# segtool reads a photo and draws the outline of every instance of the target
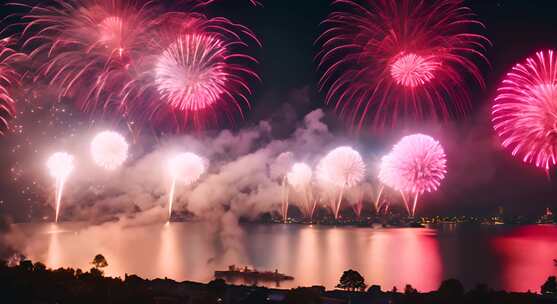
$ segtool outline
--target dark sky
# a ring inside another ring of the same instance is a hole
[[[514,63],[543,48],[557,48],[557,19],[555,15],[557,2],[535,0],[497,1],[465,1],[478,15],[487,28],[486,34],[494,45],[487,54],[492,66],[485,74],[487,89],[472,91],[474,108],[469,116],[443,125],[426,124],[413,130],[397,129],[383,136],[375,136],[364,131],[356,135],[348,131],[343,124],[329,117],[334,131],[361,141],[364,149],[384,151],[395,137],[413,131],[428,132],[442,140],[449,157],[449,175],[438,195],[427,197],[428,203],[423,205],[423,214],[483,214],[494,213],[497,206],[501,205],[513,213],[541,213],[544,207],[557,207],[557,174],[553,171],[549,180],[542,171],[524,165],[512,158],[500,148],[489,123],[488,109],[496,87],[504,74]],[[256,52],[261,63],[258,69],[263,81],[256,89],[256,96],[252,98],[253,110],[247,113],[247,120],[239,123],[238,128],[255,124],[261,119],[276,115],[284,110],[284,102],[292,103],[292,94],[301,91],[308,92],[310,103],[293,104],[299,118],[313,109],[324,107],[322,95],[316,90],[317,75],[314,57],[318,47],[314,43],[322,28],[318,25],[331,11],[329,0],[264,0],[263,7],[250,7],[247,0],[224,1],[209,8],[209,16],[225,16],[252,29],[263,43],[263,48]],[[5,201],[0,210],[19,214],[24,213],[21,209],[31,208],[28,204],[19,202],[7,192],[13,191],[11,184],[3,182],[1,188]],[[14,139],[0,141],[3,148],[13,144]],[[12,165],[4,158],[1,169],[9,169]],[[2,16],[10,11],[3,9]]]

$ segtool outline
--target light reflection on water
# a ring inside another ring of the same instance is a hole
[[[25,253],[30,259],[42,261],[50,267],[69,267],[90,269],[93,256],[101,252],[110,264],[105,270],[108,275],[117,276],[134,273],[147,278],[166,277],[178,280],[190,280],[206,282],[212,279],[213,271],[226,269],[230,264],[247,265],[263,270],[276,270],[295,277],[294,281],[281,282],[279,287],[288,288],[299,286],[323,285],[330,289],[334,287],[343,271],[351,268],[360,272],[369,284],[380,284],[385,290],[396,286],[400,290],[408,283],[422,291],[435,290],[443,279],[458,277],[469,289],[477,283],[486,283],[495,288],[518,291],[537,290],[546,278],[557,273],[552,261],[557,255],[557,227],[548,225],[513,227],[459,226],[448,229],[419,229],[409,228],[381,229],[341,227],[283,225],[242,225],[243,234],[227,233],[225,229],[218,234],[208,223],[176,223],[124,228],[113,224],[89,227],[79,223],[56,224],[23,224],[18,226],[27,237]],[[275,282],[267,286],[276,287]]]

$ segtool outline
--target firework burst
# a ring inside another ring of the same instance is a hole
[[[10,93],[10,88],[11,88],[18,83],[20,76],[13,66],[14,63],[25,58],[25,55],[17,52],[10,48],[10,44],[12,43],[12,38],[8,37],[0,40],[0,135],[3,135],[9,128],[9,119],[15,115],[15,102]]]
[[[557,56],[553,50],[539,51],[534,56],[514,66],[504,79],[500,87],[492,109],[492,119],[495,130],[502,140],[502,145],[510,150],[513,156],[518,157],[524,162],[543,169],[548,172],[551,167],[556,165],[557,151]]]
[[[223,18],[209,18],[197,13],[174,13],[161,17],[160,26],[149,43],[144,68],[123,90],[124,100],[123,106],[130,109],[134,112],[159,122],[170,123],[175,127],[190,126],[199,128],[223,118],[234,121],[234,113],[243,113],[243,107],[249,106],[248,96],[254,93],[249,85],[252,80],[259,80],[258,76],[250,67],[258,62],[247,54],[249,40],[259,44],[253,33],[245,27]]]
[[[47,162],[47,167],[51,176],[56,179],[55,188],[55,222],[58,222],[59,215],[62,195],[65,183],[70,174],[74,168],[74,160],[73,156],[67,153],[63,152],[57,152],[50,157]]]
[[[378,1],[336,0],[333,5],[337,8],[324,22],[326,29],[317,40],[323,47],[317,56],[322,74],[320,81],[320,90],[327,88],[326,101],[335,105],[336,110],[360,129],[369,117],[375,127],[380,128],[387,124],[395,125],[398,118],[426,119],[431,118],[445,118],[464,113],[469,109],[469,95],[466,87],[467,79],[472,78],[483,88],[484,82],[476,61],[488,61],[484,56],[489,40],[473,30],[483,27],[469,8],[464,6],[461,0],[414,1],[408,0],[382,0]]]
[[[360,154],[350,147],[339,147],[329,152],[325,157],[323,157],[317,166],[317,177],[320,183],[326,188],[333,186],[337,189],[339,199],[331,200],[331,205],[335,218],[338,219],[340,209],[345,189],[355,186],[362,181],[365,175],[365,165]]]
[[[176,184],[178,181],[183,183],[189,185],[197,181],[206,170],[205,165],[202,158],[193,153],[187,152],[178,155],[170,159],[168,163],[168,168],[172,181],[169,196],[169,221],[171,216]]]
[[[289,184],[298,192],[302,195],[302,205],[301,210],[305,217],[311,221],[313,217],[316,207],[317,200],[315,199],[311,190],[311,184],[313,172],[310,166],[304,163],[295,163],[292,167],[290,171],[287,175],[287,179]]]
[[[119,103],[119,94],[122,88],[130,79],[129,70],[134,62],[139,60],[143,53],[143,49],[157,10],[150,2],[130,0],[62,0],[30,7],[29,13],[24,16],[25,23],[23,47],[32,49],[31,56],[39,62],[44,62],[38,70],[36,79],[47,79],[49,83],[58,86],[60,90],[59,96],[78,96],[75,100],[83,111],[105,110],[114,103],[116,107]]]
[[[91,143],[91,152],[94,162],[99,166],[109,170],[114,170],[122,165],[128,157],[128,144],[123,136],[116,132],[110,131],[104,131],[97,134],[93,139]]]
[[[414,197],[413,206],[410,214],[414,216],[417,203],[418,197],[425,192],[432,192],[437,190],[445,176],[446,172],[446,157],[443,149],[439,142],[429,136],[421,134],[413,134],[415,135],[405,136],[394,146],[392,151],[386,156],[382,158],[379,175],[379,178],[382,183],[402,193],[408,211],[410,211],[406,199],[405,193],[411,193]]]

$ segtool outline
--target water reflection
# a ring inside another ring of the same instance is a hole
[[[540,225],[538,226],[532,226],[520,227],[509,234],[493,240],[492,245],[501,262],[505,265],[501,278],[503,287],[513,290],[530,290],[539,292],[539,288],[549,275],[557,275],[557,271],[552,259],[557,259],[557,227],[552,225]]]
[[[183,265],[181,263],[183,257],[182,255],[186,252],[181,252],[179,249],[174,229],[168,222],[160,231],[161,235],[160,236],[161,245],[158,257],[159,267],[161,277],[178,278],[182,276],[180,270],[183,269]]]
[[[78,267],[88,271],[92,257],[100,252],[107,258],[109,265],[104,271],[109,275],[123,277],[125,273],[133,273],[147,278],[168,277],[177,280],[190,280],[206,282],[212,279],[215,270],[224,270],[231,264],[255,267],[260,270],[276,270],[295,277],[294,281],[281,282],[280,287],[287,288],[299,286],[320,285],[333,289],[343,271],[351,268],[360,272],[369,284],[379,284],[386,290],[395,286],[401,290],[407,282],[422,291],[437,289],[441,281],[450,277],[458,277],[469,289],[477,283],[486,283],[494,288],[520,291],[537,290],[549,275],[557,274],[552,260],[557,257],[557,226],[493,227],[452,227],[448,229],[374,229],[366,228],[287,225],[244,225],[231,231],[224,227],[216,229],[209,223],[175,223],[136,227],[121,227],[115,224],[89,227],[83,225],[63,223],[54,227],[42,224],[18,225],[26,236],[25,254],[35,261],[42,261],[49,267]],[[274,287],[272,282],[266,286]]]

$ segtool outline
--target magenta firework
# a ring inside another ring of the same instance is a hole
[[[223,117],[231,120],[249,106],[248,97],[252,94],[251,81],[260,79],[253,69],[257,61],[247,54],[253,45],[260,45],[254,34],[247,28],[223,18],[209,18],[200,13],[191,11],[183,12],[172,11],[152,1],[132,0],[63,0],[31,7],[25,16],[24,47],[30,49],[35,60],[40,63],[36,79],[45,79],[59,88],[60,97],[71,96],[83,111],[104,111],[115,109],[127,117],[167,125],[175,129],[190,125],[202,128],[210,119],[218,123]],[[202,1],[193,1],[190,6],[194,7]]]
[[[557,55],[553,50],[539,51],[533,56],[520,63],[516,64],[503,80],[492,108],[492,118],[494,129],[502,140],[502,145],[510,150],[513,156],[518,157],[524,162],[548,171],[551,166],[556,166],[557,150]]]
[[[445,176],[447,172],[446,167],[446,157],[443,148],[439,142],[429,136],[421,134],[415,134],[404,137],[395,145],[390,153],[382,159],[379,176],[382,183],[401,192],[403,196],[407,193],[415,196],[411,213],[414,216],[417,203],[418,197],[425,192],[432,192],[437,190]]]
[[[77,104],[84,111],[104,110],[113,103],[118,106],[120,92],[123,86],[130,78],[130,69],[134,68],[133,64],[143,56],[145,41],[154,22],[157,10],[151,3],[131,0],[61,0],[31,7],[29,12],[23,17],[26,22],[24,47],[32,49],[31,55],[40,65],[36,78],[44,78],[58,87],[60,96],[74,96]]]
[[[11,89],[19,80],[20,75],[13,66],[14,63],[24,58],[25,55],[17,52],[10,48],[10,44],[12,43],[12,38],[8,37],[0,40],[0,135],[3,135],[9,128],[9,121],[15,113],[15,102],[11,94]]]
[[[211,123],[217,123],[222,119],[233,121],[237,112],[243,117],[243,108],[250,105],[248,97],[253,93],[249,83],[260,79],[251,67],[258,62],[255,58],[247,54],[250,48],[249,42],[259,46],[259,41],[249,29],[224,18],[208,18],[198,13],[172,13],[161,18],[161,23],[157,30],[149,40],[143,70],[127,84],[124,90],[124,99],[123,106],[133,112],[146,114],[148,118],[166,122],[171,121],[178,127],[188,125],[198,128]]]
[[[467,80],[472,79],[483,88],[484,80],[478,62],[488,62],[484,55],[490,41],[478,32],[484,27],[476,18],[474,13],[459,0],[414,1],[408,0],[385,0],[377,1],[337,0],[332,3],[336,9],[324,22],[326,29],[317,40],[323,46],[317,57],[321,74],[320,89],[326,92],[326,103],[335,104],[336,110],[359,129],[369,120],[375,128],[396,124],[398,118],[423,119],[442,119],[466,113],[470,106]]]

